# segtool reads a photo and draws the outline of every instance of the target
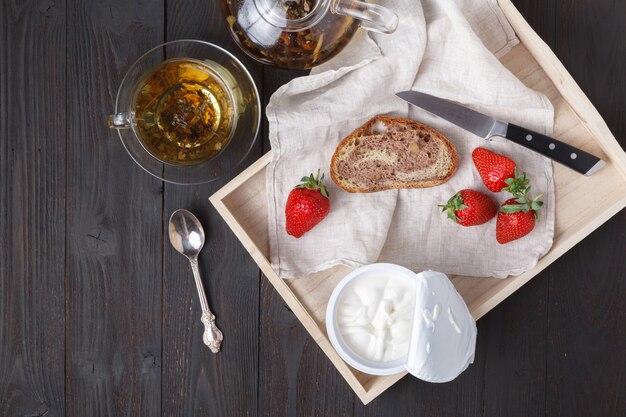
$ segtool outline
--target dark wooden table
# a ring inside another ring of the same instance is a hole
[[[240,57],[254,76],[265,104],[277,87],[300,74],[267,68],[242,55],[226,32],[217,0],[87,1],[72,0],[0,1],[0,416],[7,416],[384,416],[626,416],[626,212],[622,211],[478,322],[479,336],[475,363],[457,381],[437,386],[406,377],[370,404],[364,407],[254,264],[238,241],[206,200],[232,177],[204,186],[176,187],[149,176],[130,160],[116,135],[105,126],[118,85],[128,66],[145,50],[168,39],[197,38],[220,44]],[[515,4],[556,53],[599,110],[622,145],[626,146],[626,2],[619,0],[515,0]],[[187,261],[171,249],[165,233],[165,221],[173,210],[183,207],[194,211],[208,228],[209,238],[201,259],[205,285],[226,337],[222,353],[213,356],[201,342],[200,308]],[[262,139],[239,171],[268,150],[266,123]]]

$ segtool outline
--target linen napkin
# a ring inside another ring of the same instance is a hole
[[[311,75],[295,79],[283,86],[271,97],[267,112],[273,159],[266,172],[269,219],[269,235],[272,266],[282,278],[302,277],[340,264],[356,267],[378,261],[393,262],[416,271],[431,269],[450,274],[503,277],[519,274],[533,267],[552,245],[554,226],[554,190],[551,161],[503,138],[488,142],[426,112],[408,105],[394,95],[399,91],[414,89],[455,101],[500,119],[518,124],[548,135],[552,134],[553,108],[546,97],[526,87],[497,60],[519,41],[494,0],[382,0],[380,4],[393,9],[400,18],[398,29],[390,35],[361,32],[337,57],[312,71]],[[437,128],[454,143],[459,154],[459,167],[454,177],[445,184],[433,188],[390,190],[374,193],[346,193],[328,179],[327,183],[331,197],[331,209],[328,217],[298,240],[286,234],[284,208],[288,193],[301,177],[321,168],[328,175],[330,158],[340,140],[377,113],[411,118]],[[471,151],[480,145],[511,157],[531,177],[533,195],[543,192],[544,205],[534,230],[528,236],[505,245],[497,244],[495,237],[495,218],[483,226],[464,228],[449,221],[437,206],[461,189],[471,188],[486,192],[500,205],[510,196],[504,193],[492,194],[486,190],[471,161]]]

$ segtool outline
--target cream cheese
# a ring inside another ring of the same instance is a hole
[[[336,316],[338,331],[346,345],[355,353],[365,359],[377,362],[390,362],[404,357],[408,354],[415,303],[415,280],[400,276],[388,275],[381,272],[377,272],[357,277],[348,284],[337,301]]]

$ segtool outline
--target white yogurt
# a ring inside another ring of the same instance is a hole
[[[337,329],[346,345],[356,354],[368,360],[378,362],[391,362],[408,355],[415,301],[415,280],[392,274],[386,274],[382,271],[357,277],[346,286],[337,301],[336,310],[336,317]]]

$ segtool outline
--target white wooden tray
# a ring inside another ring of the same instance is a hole
[[[556,194],[556,221],[553,247],[534,268],[519,276],[505,279],[452,276],[454,284],[468,305],[475,319],[481,317],[620,210],[626,206],[626,155],[596,110],[554,54],[525,21],[509,0],[499,0],[500,7],[522,42],[500,60],[528,87],[543,92],[551,100],[555,110],[554,137],[607,160],[607,167],[590,177],[585,177],[559,165],[553,165]],[[362,401],[368,403],[405,375],[373,376],[361,373],[348,366],[335,352],[326,336],[324,319],[327,301],[334,287],[350,270],[345,267],[338,267],[306,279],[285,281],[278,277],[269,262],[268,217],[265,178],[265,168],[272,158],[269,152],[212,196],[210,200],[287,304]],[[581,195],[586,197],[584,206],[577,202]]]

